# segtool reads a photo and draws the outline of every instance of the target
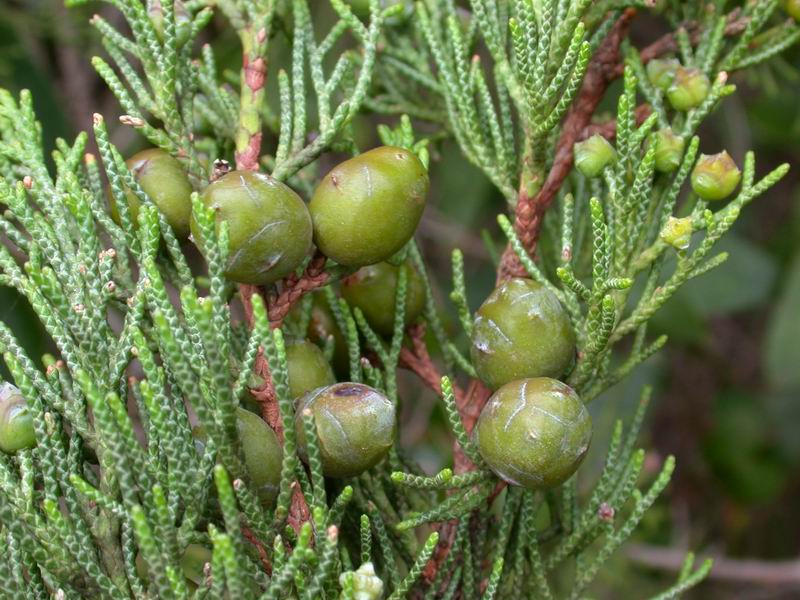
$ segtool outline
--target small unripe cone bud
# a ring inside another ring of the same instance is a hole
[[[727,151],[716,154],[712,155],[701,154],[692,173],[691,184],[695,193],[704,200],[710,201],[721,200],[729,196],[738,185],[741,179],[741,172]]]
[[[671,128],[666,127],[657,132],[655,140],[655,169],[660,172],[665,173],[669,173],[675,171],[680,165],[683,155],[685,145],[685,141],[683,137],[675,135]]]
[[[648,78],[651,84],[655,87],[662,90],[667,90],[674,79],[676,70],[680,67],[679,60],[674,59],[653,59],[647,65],[646,69]]]
[[[688,248],[693,231],[692,217],[680,218],[670,217],[660,233],[660,237],[663,241],[676,249],[681,250]]]
[[[355,571],[349,572],[352,577],[354,596],[355,600],[378,600],[383,597],[383,582],[376,574],[372,562],[365,562]],[[347,574],[343,572],[340,576],[340,583],[344,583]]]
[[[615,161],[616,157],[616,152],[613,146],[601,135],[595,134],[584,141],[576,143],[574,147],[575,164],[577,169],[585,176],[589,178],[593,178],[600,174],[604,168]]]
[[[786,13],[794,19],[800,23],[800,0],[783,0],[783,7]]]
[[[709,79],[705,74],[697,69],[680,67],[676,70],[674,79],[668,89],[667,94],[668,99],[673,108],[680,111],[687,111],[700,105],[707,98],[711,85]]]

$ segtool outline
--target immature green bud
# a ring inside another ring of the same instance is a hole
[[[726,199],[735,189],[741,180],[741,172],[727,151],[712,155],[701,154],[692,173],[691,184],[694,191],[702,200],[711,201]]]
[[[8,383],[0,382],[0,450],[8,454],[12,454],[21,449],[34,447],[36,443],[32,418],[26,402],[19,389]]]
[[[314,230],[314,241],[323,254],[343,265],[357,267],[374,264],[388,259],[403,247],[412,237],[422,216],[429,183],[427,170],[415,154],[402,148],[382,146],[361,154],[334,167],[323,179],[317,187],[309,204]]]
[[[400,268],[385,262],[361,268],[342,282],[342,296],[352,307],[361,309],[367,322],[376,332],[387,336],[393,333],[395,314],[396,292]],[[403,266],[407,276],[406,297],[404,321],[406,325],[411,323],[424,311],[425,301],[425,289],[422,279],[414,266],[408,260]]]
[[[309,253],[311,247],[312,229],[308,210],[302,199],[288,186],[265,174],[248,171],[232,171],[210,184],[202,194],[202,200],[206,207],[214,208],[218,223],[224,221],[228,223],[229,243],[226,275],[230,280],[241,283],[260,284],[273,283],[296,269]],[[196,241],[202,240],[199,229],[193,217],[191,224],[193,236]]]
[[[591,418],[581,399],[573,389],[560,381],[543,377],[514,381],[503,386],[492,395],[481,412],[474,435],[480,454],[495,473],[510,484],[532,489],[546,489],[560,485],[573,475],[583,460],[588,450],[592,434]]]
[[[587,139],[574,145],[575,166],[585,176],[589,178],[593,178],[599,175],[605,167],[614,162],[616,158],[616,152],[613,146],[602,135],[596,134]]]
[[[372,562],[367,562],[360,565],[358,569],[352,573],[353,583],[354,600],[380,600],[383,596],[383,582],[376,574]],[[339,580],[341,585],[344,584],[347,573],[341,573]]]
[[[359,383],[345,382],[310,391],[298,401],[295,419],[298,449],[301,459],[308,461],[306,437],[303,419],[305,414],[310,414],[316,427],[323,470],[325,476],[342,478],[355,476],[377,464],[388,453],[394,442],[395,430],[395,405],[390,399],[371,387]]]
[[[784,0],[783,7],[787,14],[794,19],[800,23],[800,0]]]
[[[660,238],[666,243],[672,246],[676,249],[681,250],[688,248],[693,231],[693,223],[691,217],[680,218],[670,217],[660,233]]]
[[[680,62],[676,59],[672,58],[666,59],[654,59],[648,62],[646,69],[648,78],[651,84],[655,87],[662,90],[667,90],[674,79],[676,71],[680,66]]]
[[[318,346],[308,341],[289,342],[286,346],[286,356],[288,372],[288,379],[289,393],[292,398],[297,398],[312,390],[335,383],[335,378],[330,365],[326,360],[324,355]]]
[[[706,75],[698,69],[681,67],[676,70],[674,79],[667,90],[667,96],[672,107],[679,111],[687,111],[700,105],[707,97],[711,87],[711,83]]]
[[[669,173],[675,171],[681,164],[685,146],[685,141],[683,137],[675,135],[671,128],[667,127],[657,132],[655,139],[655,169],[660,172],[665,173]]]

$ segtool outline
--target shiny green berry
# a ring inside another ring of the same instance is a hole
[[[191,198],[192,188],[183,166],[178,160],[162,150],[154,148],[137,153],[126,161],[126,165],[141,188],[164,216],[178,238],[183,239],[188,238],[191,213]],[[138,197],[131,191],[126,191],[126,197],[131,219],[134,225],[138,224],[138,216],[140,205]],[[111,194],[109,206],[112,218],[115,222],[120,223],[118,211],[114,197]]]
[[[0,382],[0,450],[11,455],[21,449],[31,448],[36,445],[34,430],[33,419],[26,402],[19,389],[8,383]]]
[[[787,14],[791,17],[796,21],[800,22],[800,0],[783,0],[783,7]]]
[[[672,129],[668,127],[658,131],[655,137],[655,169],[660,172],[665,173],[670,173],[676,170],[680,166],[683,156],[685,144],[684,138],[673,133]]]
[[[416,155],[402,148],[383,146],[374,149],[339,164],[326,175],[315,191],[309,206],[314,228],[314,240],[321,252],[341,265],[357,267],[373,264],[386,260],[398,251],[411,239],[423,213],[429,183],[427,171]]]
[[[675,72],[675,76],[667,91],[667,97],[672,107],[679,111],[687,111],[700,105],[707,97],[711,87],[708,77],[700,70],[693,68],[687,68],[679,67]]]
[[[218,222],[227,222],[229,234],[228,261],[226,275],[231,281],[254,284],[271,284],[292,272],[301,264],[310,251],[312,234],[311,222],[306,205],[291,188],[267,175],[248,171],[232,171],[210,184],[203,193],[202,198],[205,205],[214,209]],[[201,239],[197,223],[192,219],[192,234],[196,241]]]
[[[330,385],[336,381],[330,365],[326,360],[324,354],[318,346],[308,341],[289,342],[286,346],[286,355],[288,371],[288,385],[291,398],[297,398],[314,389]]]
[[[574,145],[575,166],[585,176],[589,178],[593,178],[599,175],[605,167],[613,163],[616,158],[616,152],[613,146],[601,135],[595,134],[585,140]]]
[[[283,451],[275,433],[261,417],[243,408],[238,408],[236,412],[238,434],[251,486],[264,505],[271,505],[277,495],[280,480]],[[207,434],[203,425],[198,425],[192,431],[197,451],[203,453]]]
[[[309,339],[323,349],[328,342],[329,338],[333,338],[334,350],[331,362],[335,372],[345,379],[349,372],[349,356],[346,338],[338,326],[324,293],[313,293],[312,298],[312,307],[306,335]],[[296,317],[302,308],[299,304],[293,311]]]
[[[323,470],[326,476],[341,478],[356,476],[375,465],[388,453],[394,442],[395,430],[395,405],[391,400],[376,390],[363,384],[347,382],[313,390],[299,400],[295,418],[298,446],[301,457],[307,461],[306,438],[303,423],[303,415],[308,411],[313,417],[318,437]]]
[[[575,473],[587,453],[592,435],[591,417],[576,392],[564,383],[550,378],[542,377],[514,381],[503,386],[491,396],[481,413],[475,429],[474,436],[480,455],[497,475],[511,484],[531,489],[545,489],[555,487],[563,483]]]
[[[179,565],[187,582],[189,588],[192,590],[205,583],[205,578],[204,569],[206,564],[212,562],[212,552],[207,548],[198,544],[188,544],[179,561]],[[142,554],[138,553],[135,559],[135,564],[137,573],[141,579],[148,583],[149,580],[149,571],[148,566]]]
[[[575,337],[569,317],[554,294],[538,282],[528,279],[517,278],[505,282],[493,291],[476,313],[471,348],[471,358],[479,377],[493,390],[509,382],[528,377],[560,377],[571,365],[575,352]]]
[[[271,504],[277,495],[282,465],[283,451],[275,433],[263,419],[254,413],[240,408],[237,412],[237,428],[246,466],[252,487],[264,504]]]
[[[702,200],[711,201],[722,200],[731,195],[738,185],[741,179],[741,172],[727,151],[716,154],[712,155],[701,154],[691,175],[691,184],[694,191]]]
[[[211,563],[212,559],[212,552],[207,548],[198,544],[189,544],[179,562],[181,568],[186,579],[196,586],[204,585],[205,579],[204,568],[207,563]]]
[[[680,62],[672,57],[667,59],[654,59],[647,63],[646,70],[648,79],[653,86],[662,90],[667,90],[673,81],[677,70],[680,66]]]
[[[378,333],[389,336],[393,332],[395,317],[395,298],[398,279],[401,267],[394,266],[386,262],[364,267],[343,281],[341,290],[343,298],[353,307],[361,310],[370,326]],[[407,283],[404,321],[406,325],[413,323],[425,308],[425,289],[422,279],[416,269],[408,261],[401,266],[406,271]]]

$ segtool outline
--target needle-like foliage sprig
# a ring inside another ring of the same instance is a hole
[[[667,342],[648,337],[647,322],[681,286],[725,262],[713,249],[749,204],[787,173],[785,164],[757,177],[753,153],[743,156],[741,188],[721,209],[698,198],[687,185],[701,148],[697,127],[732,92],[732,74],[769,60],[800,39],[800,27],[777,16],[777,0],[702,3],[666,2],[663,11],[676,31],[640,49],[624,41],[638,1],[536,0],[470,0],[468,10],[449,0],[389,3],[329,1],[336,20],[324,33],[308,0],[108,0],[125,17],[126,28],[94,16],[105,54],[91,61],[124,108],[122,123],[182,162],[191,182],[195,243],[203,248],[203,262],[181,242],[112,144],[102,115],[91,124],[98,155],[86,154],[87,134],[58,142],[49,163],[29,92],[0,95],[0,284],[13,287],[35,310],[58,356],[30,357],[7,325],[0,323],[0,353],[33,418],[35,447],[0,457],[0,593],[11,598],[455,598],[583,598],[612,554],[624,543],[667,485],[676,463],[670,456],[649,472],[636,441],[651,394],[646,388],[636,413],[617,423],[600,473],[580,472],[554,490],[527,490],[502,482],[487,466],[471,433],[489,394],[452,330],[444,324],[434,279],[419,245],[413,240],[389,261],[414,265],[425,293],[424,315],[407,326],[408,274],[398,270],[392,335],[381,338],[361,311],[338,297],[335,282],[352,271],[317,255],[274,287],[234,286],[225,277],[229,234],[197,195],[233,161],[237,169],[264,170],[308,196],[318,180],[318,158],[328,151],[358,153],[352,120],[364,109],[400,117],[397,127],[378,126],[382,143],[409,149],[429,169],[439,140],[450,136],[505,197],[497,223],[507,243],[497,277],[528,276],[549,289],[567,310],[579,349],[567,381],[587,403],[607,391]],[[379,465],[343,483],[324,476],[324,445],[311,414],[300,414],[306,461],[300,458],[285,339],[308,332],[319,298],[342,336],[318,340],[328,360],[344,343],[349,381],[369,383],[398,405],[412,404],[397,373],[409,369],[439,397],[453,444],[453,463],[433,474],[423,472],[399,441]],[[248,466],[237,414],[256,399],[283,449],[274,500],[265,500]],[[665,93],[648,79],[647,63],[670,53],[711,82],[706,97],[689,111],[675,111]],[[239,74],[219,74],[212,44],[197,45],[217,12],[236,33],[243,53]],[[574,144],[596,134],[613,142],[615,158],[592,180],[573,169]],[[464,255],[454,249],[451,300],[466,339],[474,333]],[[664,174],[656,168],[656,131],[668,127],[685,141],[676,170]],[[674,585],[655,598],[675,598],[708,575],[710,561],[696,567],[690,554]],[[592,119],[611,83],[623,79],[612,122]],[[669,233],[677,218],[688,234],[682,242]],[[136,219],[126,200],[132,193],[141,205]],[[274,85],[280,105],[271,105],[266,86]],[[116,221],[106,211],[110,196],[119,210]]]

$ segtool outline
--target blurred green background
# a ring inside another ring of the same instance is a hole
[[[755,149],[760,174],[785,161],[794,166],[788,177],[752,206],[720,247],[732,255],[724,266],[684,288],[655,318],[650,332],[670,335],[667,349],[639,369],[630,380],[605,394],[593,407],[597,432],[594,447],[598,460],[614,418],[633,406],[644,382],[655,385],[654,401],[644,433],[653,472],[664,455],[676,454],[679,466],[668,493],[646,518],[627,555],[610,562],[599,598],[643,597],[669,577],[672,555],[653,557],[646,549],[655,546],[681,551],[689,546],[722,558],[720,573],[693,593],[695,598],[800,598],[800,561],[800,542],[800,338],[800,67],[800,51],[796,48],[777,63],[732,79],[740,88],[703,127],[701,150],[709,154],[726,148],[740,164],[746,149]],[[87,19],[98,11],[114,24],[121,19],[105,5],[93,4],[67,11],[57,0],[4,1],[0,3],[0,85],[15,92],[28,87],[33,93],[47,144],[57,136],[70,137],[90,126],[92,112],[100,112],[112,123],[120,113],[116,102],[92,71],[87,58],[102,51]],[[476,308],[494,284],[494,267],[483,237],[500,241],[494,217],[504,204],[487,180],[461,158],[456,147],[446,144],[434,150],[432,198],[419,234],[442,298],[446,298],[451,248],[460,247],[466,255],[471,307]],[[421,394],[413,414],[405,415],[404,442],[415,446],[421,462],[439,466],[443,441],[427,425],[434,401],[411,383],[406,383],[408,393]],[[11,325],[34,357],[45,351],[45,338],[28,305],[0,286],[0,317]],[[224,68],[238,69],[238,43],[220,20],[207,33]],[[117,126],[113,140],[128,154],[143,143],[129,130]],[[643,19],[636,24],[633,41],[651,39],[659,25]],[[365,117],[358,125],[367,146],[371,143],[374,120]],[[753,559],[751,572],[727,560]],[[659,569],[642,565],[655,561]]]

